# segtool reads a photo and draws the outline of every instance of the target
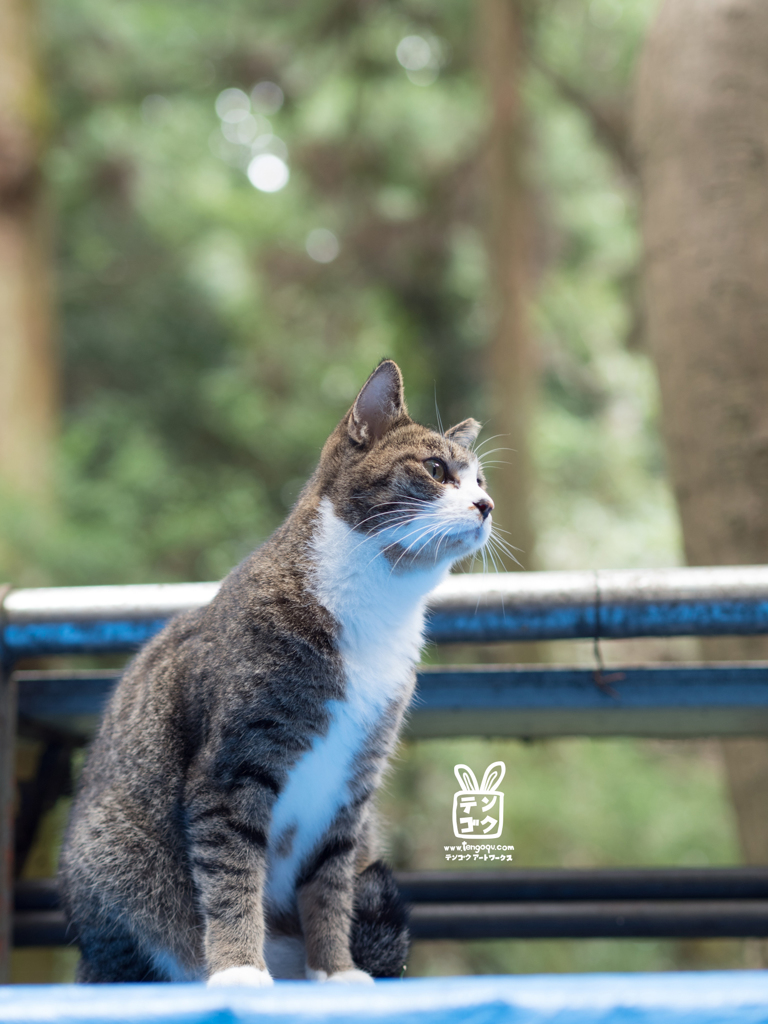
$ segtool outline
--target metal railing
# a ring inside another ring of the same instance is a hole
[[[694,635],[752,634],[768,632],[768,566],[486,574],[456,574],[436,589],[430,603],[429,639],[442,643]],[[157,632],[170,615],[205,604],[215,596],[219,583],[201,583],[10,590],[3,603],[2,650],[9,659],[46,654],[123,651],[132,649]]]
[[[609,684],[597,669],[562,666],[423,667],[419,673],[417,695],[408,726],[411,737],[478,735],[510,736],[621,735],[676,737],[768,734],[768,663],[612,666]],[[768,936],[768,868],[702,872],[698,869],[559,872],[512,871],[503,875],[401,875],[401,884],[414,905],[414,935],[423,937],[558,936],[672,936],[691,935]],[[430,605],[428,637],[440,643],[710,635],[740,635],[768,633],[768,567],[742,567],[453,576],[436,591]],[[75,743],[85,740],[120,673],[113,671],[11,671],[20,659],[49,655],[130,652],[158,631],[172,614],[210,602],[219,584],[197,584],[9,590],[1,604],[0,656],[6,673],[0,694],[0,726],[8,743],[17,721]],[[52,884],[16,888],[16,937],[20,944],[64,941],[63,925]],[[0,761],[0,795],[7,808],[14,792],[9,758]],[[0,933],[8,935],[12,921],[9,884],[0,892]],[[0,831],[0,863],[6,864],[11,835]]]

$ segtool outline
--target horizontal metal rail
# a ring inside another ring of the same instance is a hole
[[[395,874],[403,897],[411,904],[412,935],[415,939],[484,938],[598,938],[768,937],[768,868],[645,869],[559,869],[476,872],[401,872]],[[56,883],[50,879],[16,883],[14,937],[16,946],[61,945],[75,940],[58,906]]]
[[[478,735],[524,737],[569,736],[607,736],[686,737],[768,735],[768,663],[620,666],[601,673],[581,668],[528,666],[495,666],[423,668],[419,671],[417,691],[407,727],[412,738]]]
[[[624,735],[665,737],[768,735],[768,663],[668,665],[619,668],[602,677],[582,668],[525,666],[421,667],[415,698],[405,726],[410,739],[477,735],[519,737]],[[121,673],[117,671],[41,672],[16,672],[20,722],[41,724],[76,737],[91,735],[106,701]]]
[[[564,903],[530,901],[464,904],[415,904],[411,911],[411,935],[414,940],[526,938],[566,939],[571,938],[644,938],[665,939],[688,938],[768,938],[768,902],[743,900],[704,901],[668,900],[664,901],[607,901],[603,903],[578,902]],[[74,930],[67,927],[63,911],[20,911],[13,916],[13,944],[16,948],[69,945],[77,939]]]
[[[671,901],[612,901],[601,903],[502,902],[483,904],[430,904],[414,906],[411,918],[411,933],[415,939],[480,939],[503,938],[535,939],[594,938],[653,938],[657,939],[702,938],[768,938],[768,901]]]
[[[519,868],[503,870],[405,871],[395,873],[403,899],[411,903],[477,903],[497,901],[562,901],[703,900],[768,900],[768,867],[736,867],[617,868]]]
[[[768,566],[577,572],[457,574],[438,587],[430,601],[429,638],[439,642],[479,642],[606,637],[751,634],[768,632]],[[217,583],[86,587],[10,591],[3,603],[3,648],[6,661],[44,654],[127,651],[134,649],[160,629],[171,614],[208,603],[219,588]]]

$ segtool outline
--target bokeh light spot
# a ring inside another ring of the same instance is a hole
[[[216,113],[222,121],[229,123],[235,123],[242,120],[250,115],[250,100],[246,93],[237,88],[227,88],[220,93],[215,102]]]
[[[396,49],[396,55],[399,62],[407,71],[418,71],[424,69],[432,62],[432,50],[428,41],[420,36],[413,35],[402,38]]]
[[[262,127],[257,119],[251,113],[246,113],[245,116],[234,124],[222,123],[222,129],[228,128],[233,131],[233,137],[229,135],[224,131],[226,137],[233,141],[243,144],[250,144],[262,131]]]
[[[402,38],[396,49],[396,55],[399,62],[405,70],[408,78],[412,83],[421,86],[431,85],[437,78],[444,60],[444,48],[440,40],[435,37],[426,38],[421,36],[413,35]]]
[[[329,263],[336,259],[339,254],[340,248],[338,239],[332,232],[326,229],[313,229],[307,236],[305,244],[306,251],[310,258],[319,263]]]
[[[247,175],[252,185],[260,191],[271,193],[279,191],[287,185],[290,175],[288,165],[279,157],[270,153],[262,153],[253,158],[250,162],[247,169]]]
[[[276,84],[270,81],[262,81],[255,85],[251,92],[251,100],[254,110],[265,115],[270,115],[275,113],[282,107],[284,100],[284,95],[282,89]]]

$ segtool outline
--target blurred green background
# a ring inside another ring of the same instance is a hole
[[[38,19],[49,131],[41,166],[55,245],[55,300],[60,390],[59,429],[49,493],[37,500],[7,488],[0,509],[0,576],[20,587],[219,579],[282,520],[314,465],[321,445],[378,359],[387,355],[401,363],[413,417],[432,423],[475,415],[494,436],[488,352],[497,313],[491,280],[485,159],[490,121],[477,6],[464,0],[398,2],[194,0],[40,0]],[[670,566],[681,560],[679,531],[659,440],[657,390],[638,310],[637,188],[625,144],[632,69],[657,0],[542,0],[521,7],[525,68],[519,84],[525,115],[524,169],[532,224],[529,273],[533,392],[527,428],[533,471],[526,496],[536,544],[518,555],[526,569]],[[738,862],[737,841],[716,743],[573,739],[558,741],[424,741],[400,746],[382,800],[391,862],[399,868],[447,868],[442,845],[449,842],[454,763],[464,760],[479,773],[495,758],[506,761],[506,829],[519,866],[728,864]],[[699,968],[748,964],[750,948],[738,941],[416,943],[411,974]],[[67,980],[75,963],[72,949],[16,951],[13,980]],[[23,874],[30,877],[53,874],[66,799],[46,816]],[[606,660],[680,658],[686,647],[658,643],[605,646]],[[573,643],[533,653],[561,661],[590,661],[591,650]],[[429,660],[488,659],[493,651],[432,651]],[[36,743],[20,741],[20,776],[35,770]]]

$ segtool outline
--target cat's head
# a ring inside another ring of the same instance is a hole
[[[402,375],[394,361],[384,359],[367,380],[353,404],[324,447],[316,479],[323,496],[331,501],[335,515],[362,535],[370,538],[392,565],[405,570],[452,562],[481,549],[491,534],[493,502],[486,491],[486,483],[479,460],[472,447],[482,426],[471,418],[441,433],[417,424],[409,417],[404,399]]]

